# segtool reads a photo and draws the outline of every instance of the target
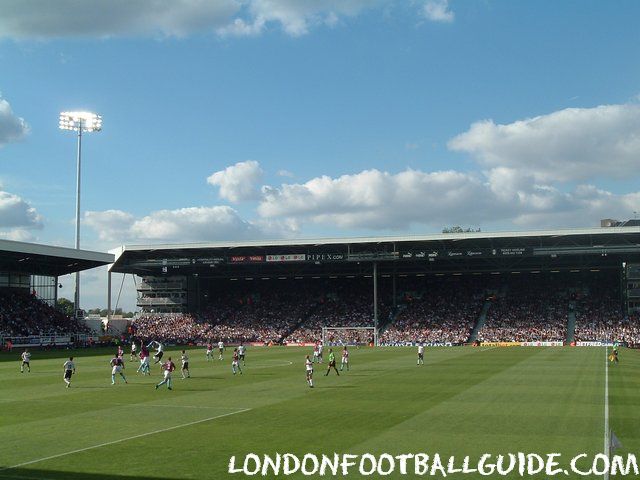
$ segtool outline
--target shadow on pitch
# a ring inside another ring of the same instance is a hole
[[[100,474],[80,472],[76,472],[30,469],[17,468],[8,470],[0,471],[0,480],[157,480],[159,477],[143,476],[138,475],[134,476],[126,476],[110,474]]]

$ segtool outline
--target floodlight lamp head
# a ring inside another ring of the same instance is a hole
[[[87,132],[100,131],[102,128],[102,118],[101,116],[91,112],[61,112],[59,119],[59,129],[68,130]]]

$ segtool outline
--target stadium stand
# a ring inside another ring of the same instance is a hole
[[[380,342],[385,345],[402,345],[418,341],[426,343],[462,343],[467,341],[476,321],[486,294],[486,281],[474,279],[460,279],[428,284],[416,282],[403,288],[401,308],[394,321],[381,336]]]
[[[433,280],[418,279],[406,280],[398,287],[398,307],[392,321],[380,337],[381,345],[404,345],[419,342],[435,344],[460,344],[468,341],[486,300],[490,303],[485,323],[478,333],[478,340],[485,342],[565,342],[567,337],[568,312],[576,310],[576,341],[622,341],[635,344],[640,342],[640,324],[637,318],[623,316],[618,295],[608,275],[585,280],[579,276],[545,274],[533,276],[492,278],[487,276]],[[364,279],[284,282],[280,284],[254,283],[232,288],[212,298],[201,314],[145,314],[135,320],[134,326],[137,337],[181,343],[209,341],[275,343],[306,343],[318,341],[322,334],[322,327],[360,327],[373,325],[373,309],[369,282]],[[367,343],[371,341],[369,331],[331,331],[330,343]],[[381,292],[379,310],[380,319],[388,318],[392,312],[391,299],[387,292]]]
[[[569,305],[569,297],[568,286],[564,284],[548,283],[547,279],[540,281],[513,279],[501,289],[500,293],[496,296],[489,310],[484,327],[479,331],[478,340],[485,342],[515,342],[554,341],[565,342],[567,334],[567,316]]]
[[[89,332],[86,326],[67,316],[42,301],[27,291],[7,288],[0,290],[0,336],[12,337],[17,336],[44,335],[67,335]]]
[[[612,342],[617,341],[635,345],[640,343],[640,319],[635,315],[627,316],[622,311],[618,292],[614,286],[615,282],[598,283],[590,282],[579,289],[575,294],[575,304],[576,326],[575,337],[577,341],[593,341]]]

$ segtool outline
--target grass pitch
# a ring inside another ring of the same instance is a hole
[[[412,348],[351,349],[351,372],[325,377],[326,364],[315,367],[315,389],[307,388],[303,361],[310,348],[248,348],[244,375],[232,375],[229,349],[223,361],[206,362],[204,349],[189,349],[192,378],[181,381],[179,371],[174,372],[174,391],[153,388],[161,378],[158,365],[152,366],[151,378],[134,373],[139,364],[127,362],[128,384],[111,385],[109,361],[113,350],[81,350],[73,352],[32,352],[32,373],[19,373],[19,351],[0,354],[0,479],[195,479],[248,478],[227,473],[230,456],[242,459],[246,454],[307,453],[323,454],[344,453],[437,453],[459,457],[512,452],[563,453],[563,460],[583,452],[594,454],[603,451],[605,395],[605,348],[427,348],[424,367],[416,367],[416,351]],[[610,425],[624,446],[617,453],[636,452],[640,446],[639,380],[640,352],[622,349],[619,364],[609,366]],[[70,389],[64,389],[62,363],[72,353],[78,369]],[[452,478],[488,478],[472,474],[448,476]],[[178,349],[166,351],[179,365]],[[558,478],[586,478],[570,475]]]

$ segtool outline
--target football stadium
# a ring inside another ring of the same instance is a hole
[[[2,333],[6,351],[1,356],[3,445],[0,478],[194,478],[344,476],[522,477],[535,475],[600,478],[607,474],[636,475],[634,453],[640,440],[636,434],[640,329],[637,311],[640,294],[640,227],[626,226],[559,231],[439,234],[427,236],[329,239],[263,242],[123,246],[107,254],[3,241]],[[109,263],[109,271],[137,276],[139,313],[116,335],[98,335],[85,324],[54,311],[35,281],[56,286],[58,275]]]
[[[386,0],[0,0],[0,480],[485,479],[619,479],[640,477],[640,1]]]

